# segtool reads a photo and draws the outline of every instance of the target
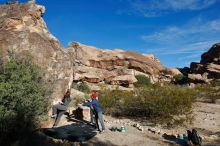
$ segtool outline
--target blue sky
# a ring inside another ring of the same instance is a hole
[[[46,12],[43,17],[47,24],[49,30],[66,48],[69,41],[76,41],[81,43],[98,47],[98,48],[111,49],[117,48],[127,50],[133,50],[142,53],[154,54],[166,67],[180,67],[189,66],[190,62],[199,61],[202,53],[206,51],[215,43],[220,42],[220,0],[35,0],[40,4],[46,6]],[[20,2],[24,2],[28,0],[20,0]],[[4,4],[4,0],[0,2]]]

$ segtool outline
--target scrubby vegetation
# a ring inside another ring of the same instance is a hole
[[[186,76],[182,74],[177,74],[179,75],[175,75],[173,78],[173,83],[178,84],[186,84],[187,82],[187,76]]]
[[[90,92],[88,84],[86,82],[82,82],[78,83],[74,82],[72,84],[72,88],[79,90],[79,91],[89,93]]]
[[[220,80],[215,80],[211,81],[211,86],[214,87],[220,87]]]
[[[150,78],[144,75],[136,75],[135,77],[138,81],[134,84],[136,88],[137,87],[141,87],[151,85],[151,83]]]
[[[25,59],[19,60],[11,57],[9,61],[5,64],[1,63],[0,68],[0,129],[1,127],[0,143],[4,143],[5,146],[9,143],[21,138],[33,129],[38,122],[41,116],[43,116],[47,111],[48,103],[48,99],[45,99],[44,95],[45,93],[45,89],[43,85],[43,81],[38,67],[32,64],[31,60],[29,57]]]
[[[102,91],[99,97],[99,100],[104,109],[106,114],[117,116],[122,116],[139,117],[147,119],[152,121],[156,123],[165,123],[174,124],[182,122],[188,119],[190,119],[191,115],[192,104],[195,99],[196,93],[192,89],[171,85],[166,85],[162,87],[158,85],[149,85],[151,86],[146,86],[135,89],[135,92],[127,91],[110,91],[108,90]]]
[[[87,99],[85,97],[75,96],[73,100],[72,99],[69,106],[72,107],[77,107],[77,105],[82,103]]]
[[[206,102],[211,103],[216,103],[217,99],[220,99],[220,86],[219,81],[214,81],[209,85],[205,84],[197,85],[195,89],[197,91],[198,95],[198,99],[201,99]]]

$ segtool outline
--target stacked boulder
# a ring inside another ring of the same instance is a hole
[[[74,72],[74,81],[86,81],[92,83],[96,83],[103,82],[115,85],[115,84],[120,85],[127,87],[131,86],[134,83],[138,81],[134,76],[141,74],[146,76],[150,78],[152,82],[157,82],[161,72],[166,68],[161,64],[159,60],[152,55],[144,54],[139,54],[135,52],[131,51],[126,51],[117,49],[113,50],[107,50],[99,49],[95,47],[89,46],[74,42],[71,42],[69,50],[74,52],[75,63]]]
[[[213,79],[220,79],[220,43],[216,43],[218,44],[214,44],[206,53],[202,54],[200,63],[193,62],[191,63],[190,68],[191,74],[188,75],[189,79],[193,82],[201,82],[205,83],[208,82]]]

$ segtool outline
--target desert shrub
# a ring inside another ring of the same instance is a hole
[[[151,85],[151,83],[150,78],[144,75],[136,75],[135,77],[138,81],[134,84],[136,88],[137,87],[146,86]]]
[[[75,107],[79,104],[84,102],[86,99],[85,97],[77,96],[75,97],[74,97],[73,101],[72,99],[69,106],[74,107]]]
[[[211,81],[211,84],[213,87],[220,86],[220,80],[215,80]]]
[[[213,86],[205,84],[200,84],[202,85],[197,85],[195,89],[198,94],[198,99],[206,99],[203,101],[210,103],[216,103],[216,100],[219,99],[220,99],[220,87],[219,87],[214,84],[214,87],[212,83],[212,85]]]
[[[86,93],[90,92],[89,87],[89,85],[85,82],[78,82],[78,83],[74,81],[73,80],[72,87],[73,88],[82,92],[86,92]]]
[[[153,88],[147,89],[146,88],[140,89],[139,93],[140,93],[138,102],[141,102],[137,105],[142,105],[140,106],[144,107],[142,112],[148,117],[152,118],[156,122],[162,123],[166,123],[173,120],[174,123],[175,121],[174,117],[185,115],[190,115],[191,111],[192,104],[195,98],[196,93],[192,90],[187,88],[179,87],[180,86],[167,85],[162,87],[157,85],[156,84]],[[185,117],[186,119],[189,117]]]
[[[89,92],[89,87],[87,83],[86,82],[82,82],[82,83],[78,85],[78,90],[84,92]]]
[[[136,89],[135,93],[128,91],[119,91],[117,90],[113,91],[105,90],[100,93],[99,100],[106,114],[121,116],[138,117],[149,119],[156,123],[169,123],[173,124],[178,122],[175,121],[181,118],[184,122],[191,114],[191,110],[192,104],[195,98],[195,93],[192,89],[177,86],[167,85],[162,87],[158,85],[153,85],[148,87],[140,88]]]
[[[72,88],[76,89],[82,92],[86,92],[86,93],[90,92],[89,89],[89,87],[87,83],[86,82],[82,82],[78,83],[74,82],[72,84]]]
[[[179,75],[175,75],[173,78],[173,82],[177,84],[183,84],[187,83],[187,77],[186,76],[182,74],[177,74]]]
[[[39,68],[35,65],[33,65],[30,58],[19,60],[11,57],[9,61],[5,65],[1,64],[0,77],[0,124],[1,128],[0,139],[0,143],[7,145],[7,142],[11,142],[22,137],[27,134],[30,130],[34,128],[40,118],[40,116],[44,115],[47,111],[48,103],[44,96],[45,90]]]
[[[99,100],[102,106],[103,107],[106,114],[115,115],[121,115],[123,110],[127,104],[131,102],[132,101],[128,101],[133,98],[133,93],[128,91],[126,91],[112,90],[114,91],[108,90],[107,89],[102,91],[99,94]]]

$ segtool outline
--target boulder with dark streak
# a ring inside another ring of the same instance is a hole
[[[67,88],[69,88],[72,81],[72,76],[73,72],[72,68],[73,62],[72,56],[69,55],[68,50],[65,50],[58,40],[49,32],[45,23],[42,17],[45,11],[45,7],[37,4],[33,1],[30,1],[26,3],[19,3],[17,2],[0,5],[0,56],[3,61],[7,61],[9,56],[8,52],[12,52],[17,58],[25,58],[25,56],[30,55],[33,57],[33,62],[39,66],[43,70],[44,74],[44,78],[48,86],[47,91],[47,95],[55,99],[62,98]]]
[[[190,68],[192,74],[199,74],[204,75],[202,74],[207,73],[208,80],[209,79],[220,79],[220,43],[216,43],[218,44],[214,44],[206,53],[202,54],[200,63],[194,63],[196,62],[191,63]]]

